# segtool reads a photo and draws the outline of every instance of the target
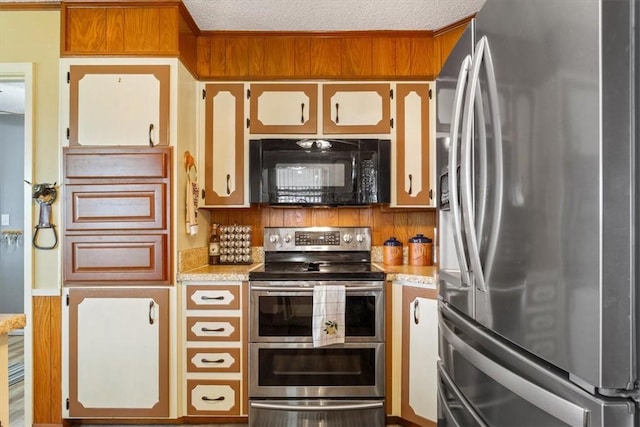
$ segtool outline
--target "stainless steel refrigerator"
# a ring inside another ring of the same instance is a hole
[[[639,176],[638,123],[639,21],[639,0],[487,0],[452,51],[437,81],[437,147],[439,254],[439,426],[640,426],[638,406],[638,332],[640,324],[638,277],[638,196]]]

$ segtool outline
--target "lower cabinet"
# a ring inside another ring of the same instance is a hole
[[[170,412],[169,399],[169,312],[170,293],[168,288],[77,288],[63,288],[63,318],[67,337],[66,362],[68,383],[66,389],[66,418],[168,417]]]
[[[438,326],[437,291],[433,289],[403,285],[402,290],[402,357],[401,380],[401,418],[421,426],[435,426],[437,418],[437,375],[436,366],[438,358]]]
[[[184,341],[181,349],[184,362],[183,373],[184,398],[185,406],[183,414],[188,417],[221,417],[246,416],[248,411],[247,362],[248,328],[246,313],[248,290],[248,284],[241,282],[226,281],[222,282],[182,282]]]

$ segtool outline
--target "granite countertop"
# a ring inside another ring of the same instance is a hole
[[[256,263],[248,265],[206,265],[189,271],[178,273],[177,278],[177,282],[192,281],[244,281],[248,280],[248,273],[262,265],[262,263]]]
[[[247,281],[249,272],[263,265],[260,263],[255,263],[250,265],[207,265],[177,274],[177,282],[200,281]],[[437,283],[437,266],[411,266],[407,265],[395,266],[384,265],[381,263],[373,263],[387,273],[387,280],[414,285],[422,285],[435,288]]]
[[[0,314],[0,335],[8,334],[10,331],[23,328],[26,324],[26,314]]]

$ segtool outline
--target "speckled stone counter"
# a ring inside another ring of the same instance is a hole
[[[263,263],[255,263],[250,265],[206,265],[189,271],[178,273],[177,278],[177,282],[196,281],[247,281],[249,272],[261,266]]]
[[[198,281],[247,281],[249,272],[262,266],[262,263],[255,263],[250,265],[219,265],[215,266],[207,265],[189,271],[178,273],[177,278],[177,282]],[[413,286],[422,286],[435,288],[437,283],[437,266],[423,266],[419,267],[406,265],[396,266],[387,266],[380,263],[373,264],[387,273],[386,279],[393,282],[410,284]]]
[[[9,412],[8,369],[8,333],[13,330],[23,328],[26,324],[26,314],[0,314],[0,425],[9,426]]]
[[[386,274],[386,280],[402,284],[408,284],[412,286],[422,286],[430,288],[436,288],[437,284],[437,276],[438,266],[414,266],[406,265],[392,266],[384,265],[381,263],[375,263],[375,265],[384,270]]]
[[[0,335],[8,334],[11,330],[22,329],[26,324],[26,314],[0,314]]]

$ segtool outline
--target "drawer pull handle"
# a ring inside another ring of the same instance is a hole
[[[202,358],[201,361],[201,363],[212,363],[219,364],[224,362],[224,359],[222,358],[215,360],[211,360],[204,358]]]
[[[201,330],[203,332],[224,332],[225,330],[225,328],[223,327],[213,329],[205,327],[202,327]]]
[[[225,299],[225,298],[226,297],[222,296],[211,297],[205,295],[201,296],[201,300],[207,301],[208,300],[217,300],[221,301]]]
[[[226,397],[222,396],[215,398],[210,398],[206,396],[203,396],[202,399],[204,401],[224,401]]]

